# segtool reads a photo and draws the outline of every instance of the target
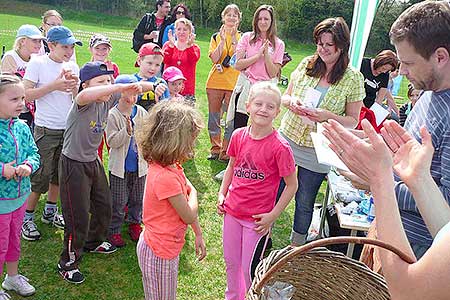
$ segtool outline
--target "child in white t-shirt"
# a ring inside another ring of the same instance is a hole
[[[58,164],[63,142],[63,136],[66,125],[67,116],[72,104],[73,97],[77,95],[79,83],[79,67],[70,59],[74,52],[74,45],[82,45],[69,29],[63,26],[55,26],[48,31],[47,40],[50,51],[49,55],[45,55],[33,57],[28,64],[24,77],[25,95],[25,101],[36,101],[34,136],[40,155],[40,168],[31,176],[32,192],[28,199],[22,230],[22,237],[26,240],[37,240],[41,237],[34,220],[34,212],[41,194],[48,192],[48,199],[41,218],[42,223],[51,224],[59,228],[64,228],[64,221],[61,215],[57,213],[57,201],[59,192],[58,173]]]

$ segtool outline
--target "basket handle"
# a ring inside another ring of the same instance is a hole
[[[298,247],[294,247],[294,250],[289,253],[276,262],[264,275],[261,279],[259,283],[255,287],[255,291],[260,291],[262,288],[271,277],[271,275],[275,272],[280,268],[294,256],[305,253],[315,248],[320,247],[337,244],[346,244],[350,243],[359,244],[367,244],[372,245],[388,250],[392,252],[398,256],[403,260],[409,264],[416,262],[416,259],[406,254],[396,247],[389,244],[380,240],[362,237],[332,237],[314,241],[302,246]]]

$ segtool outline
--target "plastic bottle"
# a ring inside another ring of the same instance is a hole
[[[372,198],[371,196],[369,201],[370,201],[368,213],[367,218],[368,221],[371,222],[374,220],[375,216],[375,209],[373,197]]]

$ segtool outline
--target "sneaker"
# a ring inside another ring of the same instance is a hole
[[[109,242],[113,245],[118,248],[124,247],[126,244],[123,239],[120,233],[116,233],[118,234],[114,234],[110,235],[109,240]]]
[[[142,232],[142,228],[140,224],[131,223],[128,228],[128,232],[130,236],[132,241],[138,241],[141,233]]]
[[[24,276],[19,274],[20,275],[13,276],[13,277],[6,275],[4,282],[3,280],[2,286],[5,290],[10,291],[15,291],[18,295],[26,297],[27,296],[33,295],[35,292],[35,288],[27,282],[30,280]]]
[[[80,272],[78,268],[73,270],[69,270],[69,271],[62,269],[62,268],[59,263],[58,266],[58,270],[59,274],[63,277],[63,279],[70,283],[77,284],[81,284],[85,279],[84,275]]]
[[[92,253],[96,253],[109,254],[114,252],[117,251],[117,247],[110,243],[105,241],[105,242],[102,243],[94,249],[84,249],[88,252]]]
[[[0,300],[7,300],[11,299],[11,296],[3,290],[1,288],[0,291]]]
[[[36,224],[32,220],[28,220],[30,221],[27,221],[22,224],[21,233],[23,239],[30,241],[35,241],[40,239],[41,235],[37,228]]]
[[[46,214],[44,209],[41,219],[41,221],[46,224],[51,224],[56,227],[62,229],[64,229],[65,225],[64,219],[62,215],[57,213],[57,211],[52,214]]]

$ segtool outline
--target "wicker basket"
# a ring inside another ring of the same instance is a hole
[[[348,243],[371,244],[384,248],[393,252],[409,264],[415,261],[396,248],[379,240],[355,237],[335,237],[315,241],[301,247],[293,247],[289,246],[283,249],[273,251],[258,264],[252,285],[247,295],[247,300],[262,300],[262,290],[265,285],[271,285],[276,281],[286,282],[294,286],[296,290],[292,299],[314,300],[337,299],[341,300],[357,299],[384,300],[390,298],[385,280],[381,275],[375,273],[362,263],[352,259],[339,252],[330,251],[323,247],[327,245]]]

